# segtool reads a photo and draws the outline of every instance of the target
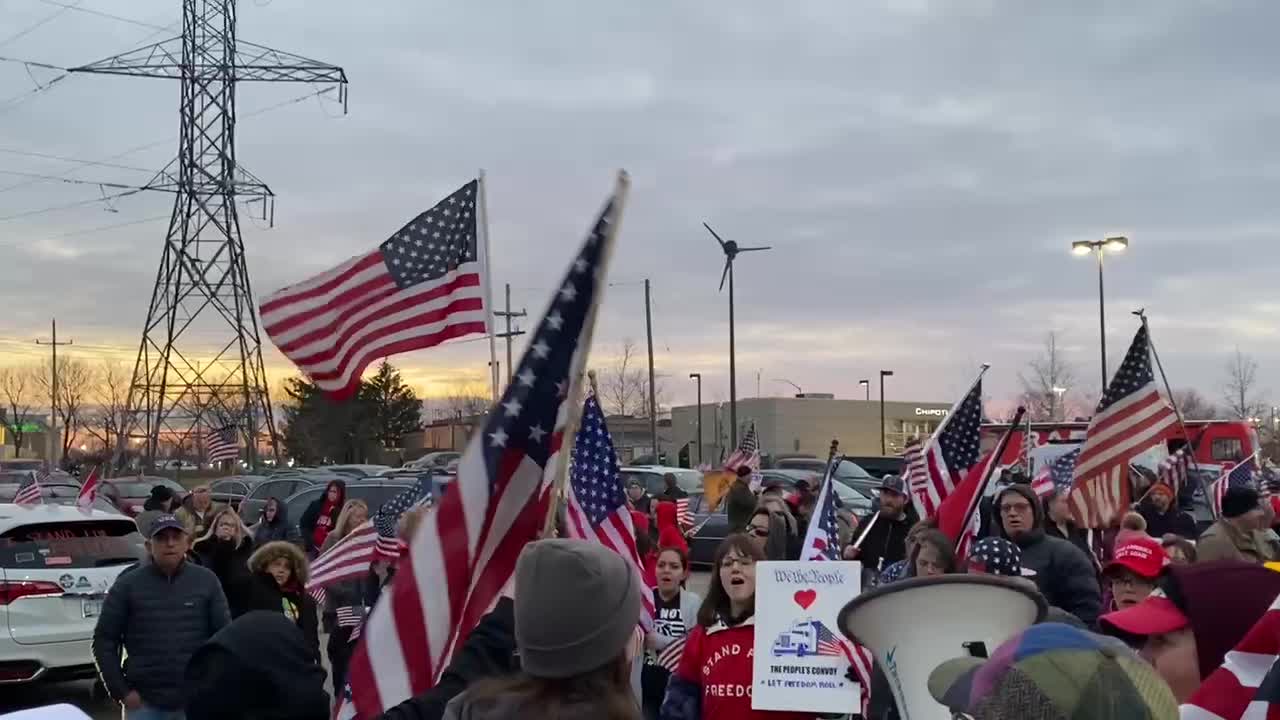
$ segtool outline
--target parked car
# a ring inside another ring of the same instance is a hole
[[[382,478],[374,477],[353,479],[347,482],[347,498],[364,500],[368,504],[370,516],[374,515],[382,505],[416,483],[417,478]],[[309,504],[321,496],[325,489],[325,485],[317,484],[305,488],[284,500],[289,521],[296,525]]]
[[[106,497],[121,511],[130,517],[136,517],[143,509],[144,504],[151,494],[152,488],[158,485],[166,486],[180,498],[186,495],[186,490],[182,485],[171,479],[157,476],[126,476],[104,480],[99,490],[99,494]]]
[[[46,504],[27,509],[0,503],[0,626],[0,684],[62,681],[97,677],[91,650],[92,635],[106,593],[122,571],[145,557],[144,542],[133,520],[115,513]]]
[[[38,471],[45,467],[45,461],[38,459],[9,459],[0,461],[0,470],[9,471]]]
[[[242,502],[248,495],[252,489],[266,480],[263,476],[242,475],[228,477],[213,481],[210,485],[211,496],[214,502],[228,505],[239,512]]]
[[[189,461],[173,459],[163,462],[159,467],[164,470],[198,470],[200,469],[198,464]]]
[[[62,482],[58,480],[41,482],[42,502],[46,504],[69,506],[75,505],[80,491],[81,486],[73,482]],[[12,503],[21,485],[21,482],[11,482],[6,473],[0,473],[0,504],[7,503]],[[93,507],[104,512],[115,514],[122,514],[120,510],[107,498],[100,495],[95,498]]]
[[[308,487],[326,482],[316,477],[300,474],[273,475],[252,487],[240,503],[239,512],[244,522],[250,525],[258,522],[268,499],[274,497],[283,500]],[[300,518],[290,515],[290,520],[295,522]]]
[[[374,464],[347,464],[343,465],[333,465],[316,468],[319,470],[342,475],[358,477],[366,477],[375,476],[384,471],[391,469],[390,466]]]
[[[860,518],[869,516],[875,503],[875,497],[869,490],[856,488],[842,483],[833,484],[837,497],[837,508],[853,514]],[[761,485],[766,488],[772,485],[781,485],[789,489],[794,488],[799,480],[807,481],[811,490],[815,495],[820,491],[823,475],[797,470],[763,470],[761,474]]]
[[[700,471],[683,468],[655,465],[651,466],[628,466],[620,468],[620,473],[625,487],[638,478],[645,484],[646,492],[653,496],[661,495],[665,490],[664,475],[668,473],[674,474],[677,479],[677,486],[691,495],[701,493],[703,486],[703,477]]]
[[[405,469],[417,470],[422,469],[445,470],[451,461],[455,461],[461,459],[461,453],[454,451],[437,451],[428,453],[414,460],[405,463],[402,467]]]
[[[875,478],[882,478],[886,475],[893,474],[901,474],[903,466],[903,460],[901,456],[859,456],[846,458],[846,459],[862,468]]]

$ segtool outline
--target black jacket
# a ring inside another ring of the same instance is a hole
[[[192,552],[199,564],[213,572],[217,576],[226,598],[232,619],[236,618],[248,611],[247,600],[248,586],[252,575],[248,567],[248,560],[253,551],[252,542],[247,539],[237,547],[231,542],[219,540],[213,536],[205,540],[196,543]]]
[[[1166,512],[1160,513],[1150,502],[1143,502],[1139,508],[1139,512],[1147,522],[1147,534],[1158,539],[1167,534],[1174,534],[1193,541],[1199,536],[1194,518],[1188,513],[1171,504]]]
[[[1078,528],[1072,523],[1068,523],[1065,534],[1057,523],[1045,521],[1045,531],[1047,535],[1068,541],[1083,552],[1092,559],[1092,550],[1089,546],[1088,541],[1088,533],[1086,529]]]
[[[750,521],[751,517],[755,510],[757,500],[748,483],[740,478],[734,480],[727,493],[726,507],[729,529],[731,533],[743,532]]]
[[[253,546],[258,547],[268,542],[281,540],[300,543],[299,529],[288,521],[287,509],[282,500],[277,498],[277,513],[273,522],[269,523],[263,518],[253,527]],[[313,530],[315,521],[313,517],[311,524]],[[316,511],[317,515],[321,506],[317,506]]]
[[[119,576],[108,592],[94,631],[92,649],[95,662],[109,695],[119,702],[132,690],[137,691],[146,703],[164,709],[181,710],[185,701],[183,671],[193,654],[211,637],[230,622],[227,603],[217,578],[212,572],[191,562],[184,562],[173,577],[166,576],[155,566],[148,562],[129,568]],[[124,652],[128,657],[121,667]]]
[[[1070,542],[1045,534],[1043,508],[1029,485],[1015,484],[1001,490],[992,506],[997,516],[992,518],[993,527],[999,530],[1000,536],[1012,540],[1022,550],[1021,565],[1024,571],[1031,570],[1035,572],[1034,581],[1050,605],[1058,607],[1075,616],[1092,629],[1101,611],[1101,592],[1093,562],[1088,555]],[[1032,505],[1034,517],[1034,529],[1015,538],[1009,538],[998,515],[1001,497],[1011,492],[1020,494]]]
[[[319,548],[314,545],[313,536],[316,524],[325,503],[329,488],[336,486],[340,489],[340,496],[334,507],[332,519],[336,522],[337,517],[347,497],[345,481],[340,480],[332,480],[326,486],[324,492],[305,509],[299,521],[299,527],[303,549],[309,552],[316,552]]]
[[[186,716],[188,720],[222,720],[229,717],[244,720],[329,720],[329,698],[324,688],[324,670],[313,662],[310,648],[294,624],[278,612],[253,611],[243,616],[221,630],[196,652],[186,670],[186,686],[188,693]]]
[[[270,574],[263,572],[253,574],[248,595],[247,610],[263,610],[286,614],[286,599],[298,611],[297,616],[290,618],[302,633],[304,640],[312,650],[316,663],[320,661],[319,637],[316,604],[314,599],[300,588],[296,590],[283,590]]]
[[[859,559],[864,568],[874,569],[878,573],[893,563],[906,558],[905,541],[908,533],[917,520],[913,509],[909,505],[899,520],[889,520],[883,516],[872,516],[866,523],[875,522],[873,526],[867,531],[860,547]]]
[[[440,720],[449,701],[461,693],[471,684],[483,678],[505,675],[517,671],[519,667],[514,635],[514,605],[511,599],[504,597],[499,599],[493,611],[486,615],[469,635],[446,669],[435,687],[390,709],[381,716],[381,720]]]

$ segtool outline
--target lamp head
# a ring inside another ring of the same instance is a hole
[[[893,376],[895,371],[889,370],[880,370],[880,376],[883,377]]]
[[[1129,242],[1126,236],[1114,236],[1106,238],[1102,247],[1109,252],[1118,252],[1126,248],[1127,248]]]
[[[1074,241],[1072,244],[1072,253],[1078,255],[1086,255],[1092,252],[1093,248],[1093,244],[1089,241]]]

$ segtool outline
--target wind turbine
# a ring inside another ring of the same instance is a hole
[[[722,292],[727,278],[729,290],[729,336],[730,402],[731,452],[738,448],[737,437],[738,426],[736,416],[736,356],[734,300],[734,261],[740,252],[768,250],[771,246],[741,247],[734,241],[725,241],[704,221],[704,226],[717,241],[725,255],[725,263],[719,288]]]

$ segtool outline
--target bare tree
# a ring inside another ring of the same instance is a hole
[[[611,364],[599,373],[600,390],[602,406],[607,413],[625,416],[647,416],[648,404],[648,380],[647,369],[641,366],[639,352],[634,341],[626,338],[620,347]]]
[[[91,408],[86,412],[83,427],[87,434],[102,444],[109,454],[124,446],[132,419],[128,411],[129,392],[132,378],[129,370],[118,362],[106,361],[96,370],[94,388],[91,394]]]
[[[58,420],[62,426],[62,433],[60,441],[63,457],[68,453],[77,433],[83,425],[85,405],[94,381],[94,373],[87,363],[75,358],[63,358],[58,361],[57,385],[57,410]],[[50,361],[42,364],[35,374],[36,384],[46,396],[51,395],[53,367]]]
[[[1026,372],[1018,375],[1023,389],[1019,402],[1027,408],[1027,412],[1032,420],[1057,420],[1067,416],[1067,408],[1074,400],[1072,393],[1077,383],[1074,369],[1062,354],[1058,345],[1056,332],[1051,331],[1047,335],[1042,353],[1028,362]]]
[[[1222,416],[1222,411],[1193,388],[1182,388],[1174,391],[1174,399],[1177,409],[1184,420],[1208,420],[1217,419]]]
[[[1265,402],[1257,387],[1257,379],[1258,363],[1251,357],[1244,354],[1237,348],[1225,365],[1225,377],[1222,387],[1223,399],[1228,413],[1235,418],[1246,419],[1260,417],[1265,410]]]
[[[12,439],[16,455],[21,450],[25,437],[25,427],[35,406],[35,380],[31,369],[26,367],[2,367],[0,371],[0,399],[4,402],[3,412],[5,423]]]
[[[456,416],[460,413],[464,418],[468,418],[482,415],[488,411],[492,403],[491,396],[483,384],[475,381],[459,380],[450,384],[446,395],[443,399],[443,403],[450,416]]]

